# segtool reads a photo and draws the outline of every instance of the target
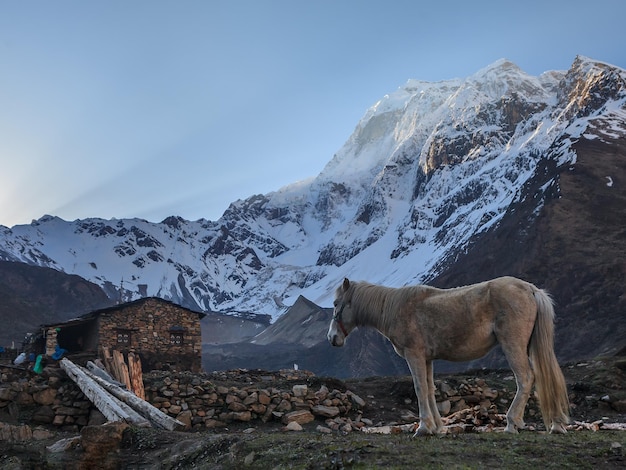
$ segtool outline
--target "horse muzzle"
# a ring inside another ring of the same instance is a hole
[[[341,335],[337,333],[329,333],[327,337],[331,345],[337,347],[342,347],[344,344],[345,338]]]

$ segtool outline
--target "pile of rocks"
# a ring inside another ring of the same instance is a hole
[[[186,424],[189,429],[199,429],[226,426],[233,422],[270,421],[282,423],[287,430],[301,430],[302,426],[315,421],[320,422],[316,428],[320,432],[340,432],[344,433],[387,426],[394,430],[398,426],[409,427],[400,423],[415,423],[419,419],[413,411],[397,409],[397,421],[389,423],[375,423],[366,416],[372,409],[363,398],[344,387],[334,388],[322,383],[312,386],[314,374],[304,371],[283,370],[277,372],[235,370],[204,375],[153,373],[144,376],[146,399],[164,412]],[[510,386],[498,389],[490,387],[483,378],[469,378],[460,380],[436,381],[436,398],[439,409],[450,432],[488,431],[505,425],[505,413],[514,395],[514,379],[510,376]],[[528,416],[535,416],[538,412],[536,399],[530,398],[527,412]],[[411,398],[406,398],[404,404],[417,408],[411,384]]]
[[[455,385],[445,381],[439,381],[437,384],[437,392],[436,397],[441,414],[445,415],[467,409],[476,406],[486,409],[494,405],[496,400],[500,394],[507,394],[507,390],[502,390],[500,393],[486,384],[485,379],[467,379]],[[504,400],[507,405],[511,401]]]
[[[191,429],[213,428],[227,425],[232,422],[247,422],[258,420],[263,422],[277,421],[287,425],[291,423],[305,424],[317,419],[332,419],[362,409],[365,405],[365,401],[349,390],[343,391],[322,384],[314,388],[304,383],[311,378],[313,374],[307,372],[283,371],[272,373],[265,372],[263,377],[256,377],[252,384],[232,385],[233,380],[245,383],[247,378],[247,371],[230,371],[227,376],[208,376],[181,374],[144,374],[146,400],[162,411],[184,423]],[[219,384],[229,380],[231,385]],[[264,386],[263,381],[268,383]]]
[[[66,431],[75,431],[88,424],[102,424],[105,420],[102,415],[73,382],[66,378],[63,372],[56,368],[47,368],[44,375],[36,375],[26,371],[5,371],[0,377],[0,420],[12,424],[17,424],[21,419],[22,411],[27,411],[33,424],[52,425]]]
[[[308,371],[285,370],[275,372],[239,370],[206,374],[155,372],[144,374],[144,386],[147,401],[170,416],[179,420],[191,431],[230,426],[234,423],[276,423],[288,429],[298,430],[304,425],[318,423],[317,429],[321,432],[350,432],[378,426],[417,422],[415,397],[412,388],[405,393],[404,403],[413,410],[403,410],[400,397],[397,410],[393,411],[396,422],[374,423],[368,416],[374,409],[375,397],[365,396],[369,403],[335,379],[319,379]],[[59,368],[47,368],[42,375],[21,372],[22,376],[10,376],[5,372],[0,378],[0,420],[18,425],[20,409],[31,409],[28,413],[32,424],[52,425],[66,431],[76,431],[89,424],[100,424],[106,420],[72,381]],[[466,432],[470,430],[503,426],[503,415],[513,396],[512,388],[493,389],[482,378],[461,380],[437,381],[436,399],[442,416],[447,416],[446,423]],[[536,402],[531,397],[527,414],[531,416],[536,415]]]
[[[27,441],[32,439],[39,440],[50,438],[52,436],[52,432],[41,428],[33,428],[30,426],[25,424],[17,425],[13,425],[1,422],[0,423],[0,441],[7,441],[12,442]]]
[[[501,386],[497,388],[490,386],[483,378],[452,378],[448,380],[435,380],[435,394],[437,405],[448,433],[481,432],[488,432],[498,429],[503,429],[506,424],[506,412],[515,395],[515,381],[513,376],[504,376],[501,381]],[[379,422],[373,425],[371,420],[359,415],[356,421],[345,417],[339,427],[339,431],[359,430],[369,433],[378,433],[389,434],[415,431],[419,424],[419,418],[415,411],[407,409],[396,409],[397,421]],[[404,396],[404,405],[410,405],[413,410],[417,410],[417,404],[413,390],[412,382],[408,382],[398,389],[399,393]],[[527,403],[526,418],[538,417],[539,410],[536,398],[532,395]],[[367,395],[365,399],[372,399],[371,405],[375,404],[375,397]],[[366,417],[371,407],[364,407],[364,414]],[[528,429],[535,429],[532,425]]]

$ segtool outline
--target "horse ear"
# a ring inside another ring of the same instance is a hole
[[[343,285],[343,290],[346,291],[349,289],[350,285],[350,280],[349,282],[348,278],[344,278]]]

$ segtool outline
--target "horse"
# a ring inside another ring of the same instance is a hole
[[[501,277],[495,279],[467,286],[448,289],[441,289],[423,285],[392,288],[361,281],[356,282],[345,279],[335,292],[333,315],[327,337],[332,346],[342,347],[352,329],[362,326],[375,328],[391,342],[397,354],[405,359],[410,370],[418,402],[420,422],[414,436],[440,434],[444,432],[443,423],[436,404],[432,360],[439,359],[461,362],[480,358],[499,343],[514,374],[517,387],[515,396],[506,414],[506,432],[515,433],[525,428],[524,412],[534,381],[544,422],[550,433],[566,433],[566,425],[569,421],[569,403],[565,380],[554,353],[554,311],[553,302],[549,294],[530,283],[513,277]]]

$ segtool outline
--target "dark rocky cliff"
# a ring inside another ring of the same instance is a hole
[[[0,330],[0,346],[11,347],[13,343],[16,348],[20,347],[25,335],[42,324],[67,320],[96,309],[113,305],[114,301],[110,299],[100,287],[78,276],[66,274],[53,269],[6,261],[0,261],[0,321],[3,326]]]

